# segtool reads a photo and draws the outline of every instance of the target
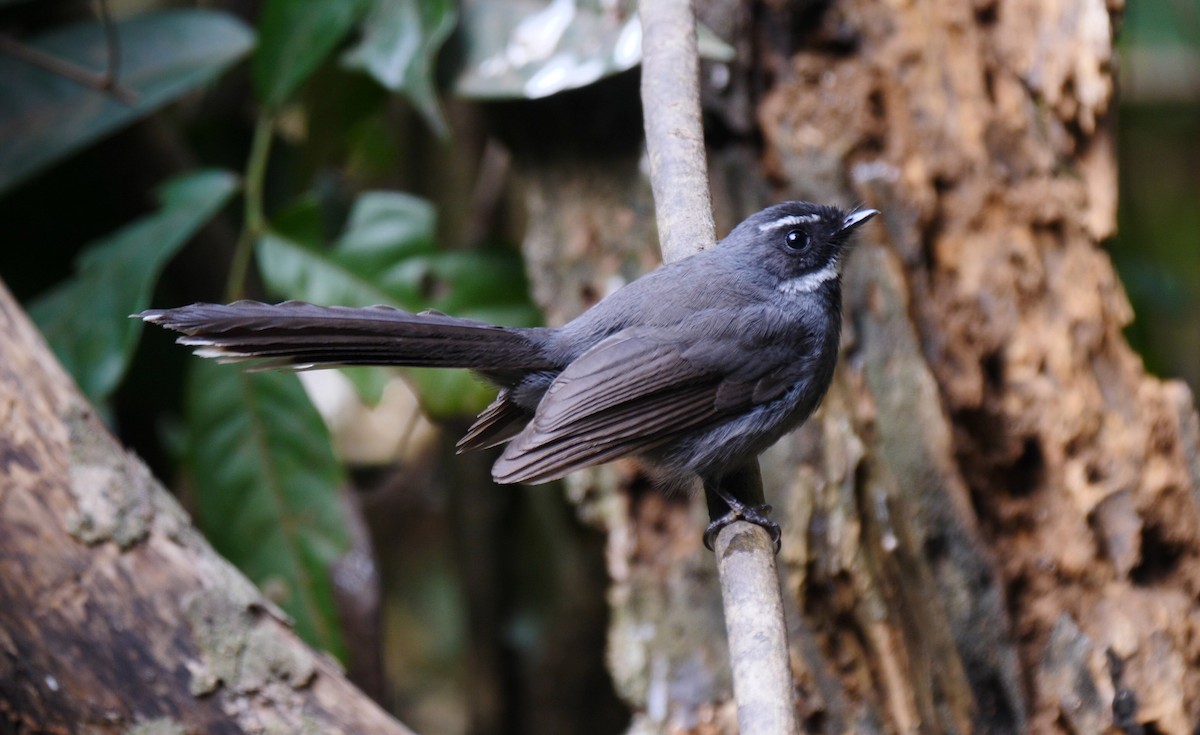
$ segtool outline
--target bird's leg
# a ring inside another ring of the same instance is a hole
[[[781,544],[781,531],[779,526],[768,517],[772,507],[765,503],[762,487],[761,476],[757,459],[753,459],[714,479],[705,478],[704,487],[711,521],[704,534],[704,543],[712,551],[717,535],[722,528],[736,521],[741,520],[758,525],[769,533],[777,553]]]

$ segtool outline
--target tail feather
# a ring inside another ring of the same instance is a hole
[[[273,304],[240,300],[229,305],[197,304],[171,309],[145,311],[135,317],[180,332],[179,343],[195,347],[197,354],[227,361],[258,360],[267,365],[289,365],[297,367],[336,365],[381,365],[466,368],[481,370],[534,370],[554,368],[530,330],[508,328],[432,312],[413,314],[393,307],[377,306],[364,308],[326,307],[295,301]]]

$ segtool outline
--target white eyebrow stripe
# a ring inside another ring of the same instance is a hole
[[[838,277],[839,273],[838,264],[834,261],[818,271],[784,281],[778,287],[778,291],[791,296],[810,293],[814,291],[824,283]]]
[[[816,222],[820,219],[820,215],[814,214],[809,214],[805,215],[792,215],[783,217],[768,223],[763,224],[758,227],[759,231],[763,232],[780,227],[794,225]]]

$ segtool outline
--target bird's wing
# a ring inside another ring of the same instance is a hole
[[[529,413],[511,400],[507,390],[501,390],[497,397],[476,419],[465,434],[456,444],[456,452],[461,453],[467,451],[490,448],[506,442],[518,433],[530,418]]]
[[[753,345],[746,344],[746,336],[730,328],[717,335],[681,328],[628,329],[601,341],[570,364],[549,387],[532,421],[511,441],[492,471],[497,482],[540,482],[558,478],[575,470],[624,456],[650,451],[684,435],[778,397],[800,377],[795,353],[804,351],[803,341],[776,339]]]

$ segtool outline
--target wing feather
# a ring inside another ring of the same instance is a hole
[[[552,427],[569,424],[639,398],[693,382],[710,375],[708,371],[683,357],[678,345],[660,336],[621,333],[609,338],[590,350],[569,366],[549,388],[535,420],[539,427]]]
[[[781,397],[809,371],[816,348],[811,334],[770,315],[748,315],[743,311],[723,319],[713,314],[668,329],[660,326],[628,329],[604,339],[567,366],[546,391],[531,421],[513,438],[492,470],[497,482],[545,482],[579,469],[628,455],[646,454],[690,434],[704,431]],[[745,329],[747,318],[755,322]]]
[[[493,474],[498,482],[543,482],[559,478],[575,470],[632,454],[644,453],[664,445],[716,415],[713,409],[697,412],[694,407],[698,402],[702,406],[712,389],[708,386],[699,386],[691,391],[659,394],[639,405],[627,404],[620,410],[611,409],[593,417],[589,421],[572,423],[571,431],[562,431],[551,434],[531,432],[532,424],[511,443],[493,469]]]
[[[501,390],[497,397],[476,419],[465,434],[456,444],[457,453],[494,447],[507,441],[517,434],[529,419],[529,414],[522,408],[511,401],[507,390]]]
[[[745,373],[744,366],[727,358],[715,360],[698,357],[693,349],[698,336],[683,330],[664,330],[631,329],[602,341],[568,366],[551,385],[539,406],[533,420],[511,441],[492,471],[498,482],[539,482],[555,479],[577,469],[627,455],[648,452],[692,431],[714,424],[746,406],[754,387],[740,388],[726,381],[730,373]],[[738,393],[738,400],[717,400],[723,394]]]

